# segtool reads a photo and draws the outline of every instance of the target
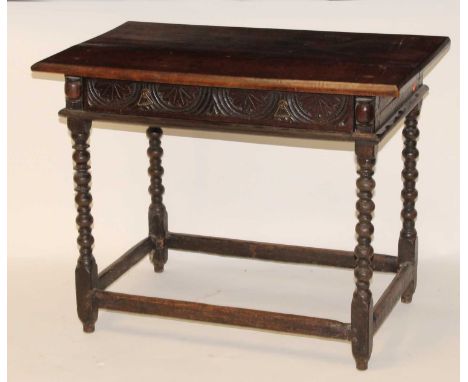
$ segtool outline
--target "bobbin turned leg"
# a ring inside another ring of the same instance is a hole
[[[155,273],[164,271],[164,265],[167,261],[168,253],[166,242],[168,231],[168,217],[166,209],[163,203],[163,199],[164,187],[162,183],[162,176],[164,171],[161,165],[161,158],[163,154],[161,143],[162,130],[157,127],[149,127],[147,130],[147,136],[149,139],[149,146],[147,152],[150,161],[150,165],[147,172],[150,176],[151,183],[149,187],[149,192],[151,196],[151,203],[149,209],[149,235],[153,243],[154,247],[150,254],[150,258],[154,266]]]
[[[76,220],[79,232],[77,240],[80,254],[78,260],[75,272],[77,307],[78,315],[83,324],[84,331],[89,333],[94,331],[94,325],[98,316],[98,309],[92,298],[92,291],[97,285],[97,266],[92,251],[94,240],[92,233],[93,218],[91,214],[91,209],[92,197],[90,191],[90,186],[91,178],[89,162],[90,156],[88,149],[89,146],[87,142],[89,138],[91,125],[91,121],[73,118],[68,118],[67,123],[70,130],[73,143],[74,178],[76,195],[75,199],[78,214]]]
[[[357,369],[362,370],[367,369],[368,361],[372,352],[373,330],[373,303],[372,294],[370,290],[370,282],[373,272],[372,264],[373,256],[373,250],[371,243],[374,228],[371,222],[373,212],[375,207],[372,198],[373,190],[375,187],[375,182],[373,178],[376,152],[377,149],[375,144],[364,142],[356,142],[355,147],[357,157],[358,171],[359,176],[356,183],[358,190],[357,194],[358,198],[356,205],[358,216],[358,222],[356,226],[357,240],[357,245],[354,252],[356,261],[354,274],[356,279],[356,287],[353,296],[351,310],[352,348],[353,355],[355,359]]]
[[[418,244],[417,232],[415,228],[415,220],[417,216],[417,212],[414,205],[418,195],[415,185],[418,174],[416,163],[419,153],[416,146],[419,134],[418,125],[418,118],[420,113],[421,105],[420,103],[405,117],[405,125],[403,130],[404,144],[404,148],[402,152],[404,160],[404,168],[402,172],[403,184],[403,188],[401,194],[403,202],[403,208],[401,212],[402,222],[403,222],[398,245],[398,261],[400,266],[405,263],[409,262],[413,264],[413,279],[402,295],[401,300],[404,303],[410,303],[416,288],[417,278]]]

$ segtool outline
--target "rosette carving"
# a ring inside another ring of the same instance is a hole
[[[189,115],[208,121],[234,123],[254,123],[273,126],[328,130],[346,132],[351,132],[353,128],[353,97],[345,95],[287,92],[279,91],[212,87],[144,82],[136,82],[96,79],[87,79],[85,105],[88,110],[102,112],[112,112],[117,111],[121,114],[137,114],[147,116],[185,118]]]
[[[307,122],[313,122],[319,124],[325,124],[337,121],[346,113],[349,97],[341,95],[326,94],[304,93],[291,93],[288,97],[288,103],[293,115],[297,120]]]
[[[164,111],[191,113],[198,113],[204,111],[209,101],[210,88],[206,87],[159,84],[153,84],[152,91],[155,99],[159,107]]]
[[[278,92],[269,91],[253,90],[238,89],[218,88],[214,93],[214,99],[217,106],[223,115],[241,117],[249,119],[260,119],[273,114],[276,109],[276,106],[278,98]]]
[[[92,79],[87,81],[88,87],[88,103],[92,106],[96,105],[109,107],[113,109],[117,109],[125,107],[137,102],[140,94],[141,86],[139,82],[122,81],[102,79]]]

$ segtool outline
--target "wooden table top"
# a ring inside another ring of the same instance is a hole
[[[449,48],[450,41],[449,37],[311,31],[187,25],[138,22],[126,22],[113,30],[60,52],[33,65],[31,70],[60,73],[75,76],[207,86],[363,95],[398,96],[401,88],[418,74],[424,74],[433,63]]]

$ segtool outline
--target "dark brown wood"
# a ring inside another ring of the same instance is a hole
[[[92,233],[93,218],[91,212],[92,197],[90,191],[90,186],[91,178],[89,162],[90,158],[88,141],[90,133],[91,121],[80,119],[68,118],[67,122],[73,142],[74,179],[76,195],[75,200],[77,208],[77,212],[76,223],[78,227],[78,236],[77,241],[80,253],[75,271],[76,291],[77,307],[78,315],[83,324],[83,328],[85,332],[93,332],[95,322],[98,316],[98,310],[96,305],[92,299],[92,290],[97,287],[98,279],[97,266],[92,251],[94,240]]]
[[[388,316],[400,298],[408,288],[408,287],[412,281],[414,270],[413,264],[409,263],[404,263],[400,268],[396,275],[384,292],[376,304],[373,313],[373,322],[374,334],[375,334]]]
[[[206,86],[362,95],[380,95],[396,97],[403,86],[418,73],[422,73],[448,49],[450,42],[448,37],[357,33],[205,26],[152,23],[128,22],[106,33],[54,55],[33,65],[32,70],[62,73],[75,76]]]
[[[422,85],[407,99],[405,103],[404,103],[396,109],[394,111],[385,121],[377,131],[375,135],[379,141],[382,141],[385,137],[388,134],[396,127],[397,127],[400,121],[415,107],[422,102],[423,98],[428,94],[429,89],[426,85]]]
[[[221,132],[230,133],[238,133],[269,136],[290,137],[298,138],[331,140],[342,141],[352,141],[355,140],[354,134],[329,131],[301,129],[291,127],[269,126],[264,125],[260,127],[253,122],[249,123],[230,123],[219,121],[201,121],[189,117],[183,118],[153,117],[112,113],[102,113],[65,109],[59,110],[59,115],[66,117],[71,116],[78,118],[88,118],[95,120],[145,125],[155,125],[164,126],[165,129],[173,127],[178,129]],[[359,139],[373,140],[377,142],[377,137],[368,134],[366,135],[360,135]]]
[[[353,97],[344,95],[289,92],[193,86],[98,79],[85,79],[86,89],[84,109],[88,111],[183,119],[189,117],[194,120],[235,123],[255,123],[258,129],[262,126],[271,126],[324,131],[353,132]]]
[[[375,123],[374,125],[375,117],[375,97],[356,97],[355,116],[355,120],[356,130],[360,132],[367,133],[373,133],[375,130]]]
[[[355,264],[354,252],[348,251],[326,249],[268,243],[194,235],[175,233],[170,232],[167,242],[168,248],[178,250],[198,252],[227,256],[301,264],[310,264],[350,268],[354,268]],[[383,272],[398,272],[397,256],[375,254],[373,261],[373,270]]]
[[[78,314],[86,332],[93,331],[99,308],[242,326],[350,340],[357,369],[366,370],[372,350],[373,336],[399,300],[410,302],[416,286],[417,257],[416,200],[418,117],[422,101],[428,90],[423,81],[425,74],[450,46],[448,37],[281,30],[128,22],[115,29],[34,64],[32,70],[63,73],[65,77],[66,108],[58,113],[67,118],[74,144],[74,152],[79,256],[76,272],[76,289]],[[354,142],[358,168],[357,243],[354,252],[266,243],[168,232],[166,208],[163,203],[161,128],[156,126],[273,136],[348,141]],[[356,286],[351,303],[351,324],[333,320],[109,292],[103,290],[150,252],[155,271],[162,271],[167,260],[168,248],[272,261],[354,268]],[[148,210],[149,236],[128,251],[99,274],[92,250],[93,245],[88,140],[92,120],[143,124],[147,126],[151,205]],[[373,178],[377,147],[404,117],[404,149],[402,229],[400,233],[397,257],[375,254],[371,244],[373,233],[372,217],[375,207],[372,199],[375,182]],[[395,277],[374,307],[370,283],[374,271],[395,272]]]
[[[152,297],[140,296],[104,291],[94,290],[94,299],[100,308],[136,313],[151,314],[160,316],[240,326],[298,334],[318,336],[345,340],[349,340],[350,325],[338,321],[320,318],[240,308],[214,305]]]
[[[67,108],[81,110],[83,107],[83,91],[82,80],[80,77],[76,77],[66,76],[65,79],[65,86],[66,104]]]
[[[403,130],[404,146],[402,153],[404,160],[404,168],[402,172],[403,184],[403,188],[401,195],[403,202],[403,208],[401,212],[401,216],[403,223],[398,244],[398,258],[400,266],[409,262],[413,264],[412,271],[412,280],[408,287],[401,296],[401,301],[405,303],[410,303],[416,288],[417,278],[418,246],[418,241],[417,232],[415,228],[415,222],[417,215],[415,204],[418,194],[416,187],[416,181],[418,177],[418,172],[416,165],[419,154],[417,147],[417,140],[419,136],[418,122],[421,106],[420,102],[406,117],[405,122],[405,126]]]
[[[112,113],[92,112],[64,109],[59,112],[60,116],[95,120],[99,120],[126,123],[150,125],[163,125],[167,128],[175,127],[185,129],[207,131],[205,130],[235,133],[254,134],[258,135],[279,136],[313,139],[321,139],[345,141],[353,141],[362,140],[378,142],[383,140],[388,133],[397,126],[399,121],[405,117],[413,107],[419,103],[428,92],[428,87],[424,85],[419,87],[416,91],[409,96],[402,105],[386,118],[385,123],[378,124],[379,128],[375,133],[367,133],[355,130],[352,134],[335,131],[313,130],[291,127],[287,128],[279,126],[264,126],[260,127],[254,123],[232,123],[214,120],[210,121],[194,120],[187,116],[183,119],[178,117],[157,117]],[[380,117],[376,116],[376,121]]]
[[[163,152],[161,145],[162,130],[157,127],[151,127],[147,129],[147,136],[149,140],[149,145],[147,152],[150,162],[148,173],[150,176],[151,183],[148,190],[151,196],[151,202],[148,213],[149,227],[149,235],[153,244],[153,249],[150,255],[151,260],[154,266],[154,270],[159,273],[164,270],[164,265],[167,261],[168,255],[168,251],[166,243],[166,239],[168,234],[168,217],[166,209],[163,202],[164,187],[162,183],[162,177],[164,170],[161,164]]]
[[[98,285],[99,289],[105,289],[109,286],[125,273],[128,270],[142,260],[146,255],[150,253],[153,248],[153,244],[151,238],[147,237],[131,248],[111,264],[99,273],[98,278]]]
[[[376,145],[365,142],[356,142],[355,147],[357,159],[359,177],[356,183],[358,191],[358,200],[356,206],[358,217],[358,222],[356,226],[357,244],[354,251],[356,259],[355,271],[356,287],[353,296],[351,308],[352,348],[353,355],[356,361],[356,367],[360,370],[366,370],[368,366],[368,361],[372,351],[373,319],[372,315],[373,309],[373,303],[372,294],[370,290],[370,282],[373,272],[373,267],[372,262],[374,253],[371,243],[374,228],[371,221],[375,206],[372,200],[372,196],[375,186],[375,182],[373,178],[377,147]]]
[[[379,96],[375,97],[376,130],[380,129],[384,123],[386,123],[393,114],[404,105],[408,103],[410,99],[416,92],[420,92],[423,82],[422,76],[423,75],[419,74],[411,79],[406,85],[401,88],[399,97],[391,97]]]

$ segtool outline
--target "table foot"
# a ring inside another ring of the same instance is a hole
[[[412,301],[413,293],[410,293],[412,294],[405,296],[404,294],[401,298],[401,302],[407,304],[411,303]]]
[[[356,359],[356,366],[357,370],[359,370],[363,371],[368,369],[368,359]]]
[[[413,296],[415,292],[416,286],[415,281],[412,281],[409,285],[407,289],[402,295],[401,300],[402,303],[404,303],[408,304],[412,302]]]
[[[153,263],[154,265],[154,272],[157,273],[162,273],[164,270],[164,264],[158,263]]]
[[[91,323],[84,323],[83,326],[83,331],[86,333],[93,333],[95,330],[95,323],[93,322]]]

